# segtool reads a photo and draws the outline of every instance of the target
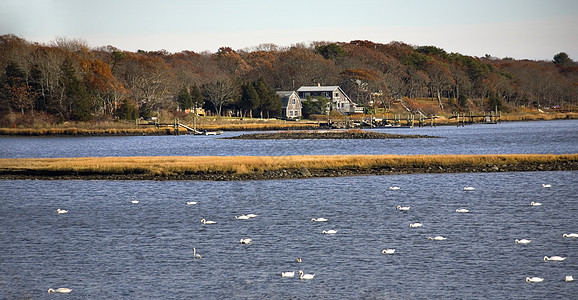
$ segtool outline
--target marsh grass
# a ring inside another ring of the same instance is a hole
[[[401,167],[420,168],[436,167],[449,168],[477,168],[491,166],[515,165],[519,164],[562,163],[572,161],[578,161],[578,154],[501,154],[497,155],[362,155],[264,156],[204,156],[184,157],[180,156],[170,157],[104,157],[68,158],[42,158],[0,159],[0,173],[93,174],[101,175],[114,174],[144,174],[158,176],[168,176],[178,174],[196,174],[203,173],[226,174],[238,174],[259,173],[286,169],[295,170],[305,167],[310,170],[369,169],[376,168],[397,168]]]
[[[107,128],[93,129],[71,127],[67,128],[47,128],[43,129],[27,128],[0,128],[0,135],[12,135],[35,136],[58,135],[138,135],[147,134],[151,135],[153,134],[162,135],[171,133],[167,129],[150,127],[151,128]]]

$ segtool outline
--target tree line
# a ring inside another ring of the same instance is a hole
[[[382,44],[359,40],[345,43],[314,42],[309,45],[299,44],[288,47],[266,44],[238,51],[224,46],[214,53],[185,51],[172,54],[164,50],[128,52],[109,46],[90,48],[84,41],[77,39],[57,38],[47,45],[30,42],[11,34],[0,36],[0,70],[4,71],[0,77],[0,115],[4,124],[7,117],[39,115],[59,121],[121,118],[131,119],[181,111],[187,109],[203,108],[215,114],[267,118],[279,116],[281,112],[281,103],[275,91],[297,90],[300,86],[323,85],[339,85],[353,101],[369,109],[389,108],[393,101],[402,98],[429,98],[444,110],[442,99],[450,99],[451,111],[465,111],[470,106],[506,109],[510,107],[543,107],[575,105],[578,92],[578,66],[566,53],[560,52],[550,61],[517,60],[510,58],[496,58],[489,55],[480,58],[447,52],[435,46],[415,46],[397,42]]]

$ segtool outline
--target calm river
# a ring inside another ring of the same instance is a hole
[[[572,275],[578,280],[578,238],[562,238],[564,233],[578,233],[578,172],[522,172],[514,173],[429,174],[234,182],[174,181],[78,181],[0,180],[0,299],[54,299],[61,295],[46,293],[49,288],[67,287],[73,289],[66,299],[348,299],[574,299],[578,293],[578,282],[564,282],[565,276]],[[138,156],[143,155],[286,155],[319,154],[578,153],[578,121],[552,121],[452,127],[378,130],[387,132],[437,135],[443,139],[391,140],[335,140],[267,141],[226,140],[202,136],[119,137],[0,137],[0,157]],[[299,280],[298,270],[315,275],[312,280]],[[525,283],[525,277],[544,277],[542,283]],[[251,213],[258,214],[255,218],[240,221],[234,217]],[[544,261],[544,256],[568,257],[563,261]],[[395,255],[380,254],[383,248],[395,248]],[[239,244],[240,238],[252,238],[252,245]],[[530,244],[516,244],[515,239],[531,239]],[[311,222],[311,218],[327,217],[328,222]],[[295,271],[295,277],[282,277],[281,272]],[[447,237],[444,241],[427,240],[437,235]],[[396,205],[410,206],[409,211],[398,211]],[[423,227],[411,228],[408,224],[421,221]],[[456,213],[457,208],[468,208],[470,213]],[[214,220],[216,224],[202,224],[201,219]],[[193,247],[203,258],[194,260]],[[337,230],[337,234],[323,234],[322,230]],[[58,208],[68,210],[68,214],[56,214]],[[466,186],[476,187],[474,191],[463,191]],[[542,206],[530,206],[531,201],[540,202]],[[133,196],[139,204],[130,203]]]

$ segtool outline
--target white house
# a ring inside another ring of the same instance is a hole
[[[318,85],[316,86],[304,86],[300,87],[297,91],[299,97],[303,102],[309,95],[310,97],[321,96],[330,99],[330,110],[336,110],[341,112],[347,115],[358,113],[363,113],[363,107],[359,106],[350,99],[339,86],[324,86]]]

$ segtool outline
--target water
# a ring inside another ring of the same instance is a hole
[[[0,220],[0,299],[48,298],[47,288],[66,287],[73,289],[70,299],[192,299],[196,298],[281,299],[295,298],[340,299],[365,298],[388,299],[570,299],[578,295],[578,284],[563,282],[566,275],[578,276],[578,239],[561,238],[563,233],[578,232],[576,196],[577,177],[575,172],[530,172],[487,174],[432,174],[235,182],[163,181],[1,181],[3,209]],[[301,270],[316,276],[310,281],[281,277],[281,272]],[[569,257],[563,262],[544,262],[545,254]],[[544,283],[530,284],[524,281],[527,276],[544,277]],[[259,214],[253,220],[236,220],[234,216],[250,213]],[[396,248],[395,255],[381,255],[383,248]],[[532,239],[529,245],[514,244],[514,239]],[[253,245],[240,245],[240,238],[253,238]],[[412,206],[407,213],[396,210],[398,204]],[[430,241],[427,236],[446,236],[446,241]],[[200,224],[202,218],[218,221],[215,225]],[[338,230],[337,235],[325,235],[320,232],[330,229]],[[470,214],[455,213],[456,208],[469,208]],[[327,223],[310,222],[317,217],[329,218]],[[423,222],[422,228],[409,228],[411,222]],[[193,246],[203,258],[193,260]],[[57,215],[56,208],[68,209],[70,213]],[[463,191],[463,186],[474,186],[476,191]],[[542,206],[530,206],[530,201],[540,201]],[[401,190],[389,191],[388,186],[400,186]],[[552,188],[542,188],[541,183],[552,183]],[[137,204],[130,203],[133,196],[141,201]],[[198,205],[186,205],[186,201],[198,201]],[[297,256],[304,260],[299,264],[294,261]]]
[[[558,121],[502,123],[497,125],[471,125],[463,127],[447,126],[419,128],[374,129],[381,132],[430,135],[442,137],[441,139],[366,140],[224,140],[219,137],[239,135],[246,132],[226,132],[221,136],[143,136],[121,137],[0,137],[0,158],[46,157],[94,157],[117,156],[216,156],[307,155],[383,154],[500,154],[523,153],[557,154],[578,153],[578,120]]]
[[[74,181],[0,180],[0,299],[54,298],[60,295],[46,294],[49,288],[67,287],[74,289],[69,299],[301,299],[306,298],[329,299],[572,299],[578,295],[578,283],[564,283],[565,275],[578,276],[578,239],[561,238],[564,233],[578,232],[577,172],[514,172],[509,173],[429,174],[234,182],[172,181]],[[0,137],[0,158],[41,157],[167,155],[290,155],[313,154],[395,154],[578,153],[578,121],[552,121],[434,128],[378,130],[385,132],[437,135],[443,139],[387,140],[314,140],[262,141],[228,140],[202,136],[118,137]],[[300,270],[315,274],[313,281],[281,277],[281,272]],[[558,255],[568,257],[564,262],[544,262],[545,256]],[[527,276],[543,276],[545,282],[532,284],[524,282]],[[253,220],[236,220],[234,216],[250,213],[259,214]],[[381,255],[383,248],[396,248],[395,255]],[[529,245],[514,244],[514,239],[532,239]],[[253,245],[240,245],[240,238],[253,238]],[[427,236],[446,236],[446,241],[429,241]],[[396,205],[412,206],[409,212],[396,211]],[[310,222],[310,218],[327,217],[327,223]],[[215,225],[200,224],[202,218],[218,221]],[[325,235],[320,232],[330,229],[338,230],[337,235]],[[193,247],[204,257],[199,260],[193,259]],[[423,222],[422,228],[409,228],[411,222]],[[455,213],[456,208],[468,208],[472,213]],[[56,214],[58,208],[70,210],[68,214]],[[530,201],[542,202],[543,206],[529,206]],[[463,191],[464,186],[475,186],[475,191]],[[139,204],[131,204],[131,197],[141,200]],[[552,188],[541,188],[543,183],[552,183]],[[389,186],[400,186],[401,190],[391,191]],[[186,201],[198,201],[198,205],[186,205]],[[296,256],[304,259],[300,265],[295,262]]]

